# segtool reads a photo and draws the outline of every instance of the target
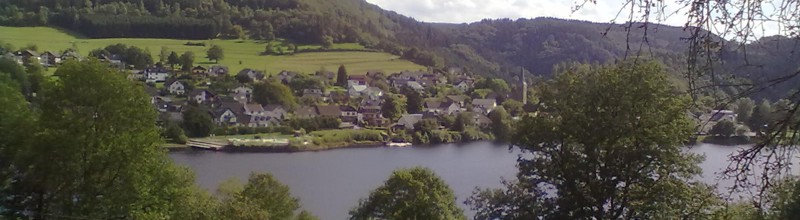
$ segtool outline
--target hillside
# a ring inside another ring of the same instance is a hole
[[[423,66],[461,66],[478,74],[513,79],[522,67],[529,73],[546,76],[551,75],[556,64],[571,62],[608,63],[623,57],[639,55],[653,58],[662,62],[677,80],[686,66],[686,42],[681,39],[688,36],[683,28],[649,24],[646,44],[641,43],[644,33],[638,24],[633,25],[630,33],[621,25],[549,18],[486,20],[469,24],[437,24],[421,22],[360,0],[123,0],[119,1],[105,0],[65,1],[51,0],[9,0],[0,2],[0,17],[0,24],[19,26],[54,25],[92,37],[114,38],[123,37],[200,39],[240,39],[273,40],[279,38],[298,44],[351,43],[386,52]],[[743,72],[741,67],[746,63],[741,48],[728,48],[723,58],[724,66],[720,67],[725,82],[761,81],[797,69],[800,65],[793,62],[785,62],[786,51],[757,49],[747,60],[775,64],[776,68],[755,69],[748,68]],[[762,96],[773,99],[787,91],[782,88]],[[748,46],[757,48],[771,45],[759,40]],[[741,89],[733,88],[725,92],[731,95]]]
[[[186,40],[142,38],[131,38],[91,39],[79,38],[64,32],[52,28],[38,27],[0,27],[0,42],[9,43],[19,48],[29,45],[36,45],[40,51],[60,51],[74,47],[85,56],[92,50],[119,43],[135,46],[149,50],[153,58],[157,59],[161,47],[166,47],[170,50],[179,52],[192,51],[196,57],[196,64],[209,65],[216,64],[204,57],[209,45],[221,45],[225,51],[225,58],[219,64],[228,66],[232,71],[238,71],[245,68],[264,70],[268,73],[277,73],[284,70],[312,73],[323,68],[330,71],[334,71],[341,65],[345,65],[351,73],[358,74],[373,70],[393,71],[425,69],[424,67],[396,57],[388,53],[350,51],[342,52],[309,52],[292,55],[274,56],[264,56],[260,55],[266,44],[262,42],[253,41],[227,40],[216,39],[202,41],[208,46],[185,46]],[[331,49],[363,49],[362,45],[352,44],[335,44]],[[321,47],[318,45],[300,45],[300,49],[315,49]],[[272,45],[281,45],[280,41],[274,41]]]

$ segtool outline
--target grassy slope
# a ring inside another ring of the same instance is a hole
[[[225,58],[219,63],[229,67],[234,73],[244,68],[250,68],[264,70],[268,73],[276,73],[282,70],[287,70],[311,73],[323,68],[329,71],[336,71],[339,65],[344,64],[350,74],[361,74],[371,70],[382,70],[388,72],[423,69],[423,67],[405,60],[401,60],[391,54],[371,52],[330,52],[302,53],[295,55],[273,56],[262,56],[258,54],[264,50],[265,44],[260,42],[232,40],[205,40],[207,46],[214,44],[222,46],[225,51]],[[61,51],[70,47],[74,43],[82,54],[86,55],[91,50],[104,47],[111,44],[122,43],[149,49],[156,61],[162,45],[180,54],[185,51],[192,51],[195,55],[195,64],[206,65],[211,65],[215,63],[205,58],[207,47],[187,46],[183,45],[188,40],[162,39],[121,38],[107,39],[86,39],[77,37],[56,29],[44,27],[0,27],[0,41],[10,43],[18,47],[34,44],[38,46],[39,50]],[[336,44],[333,49],[364,49],[358,44]],[[318,45],[304,45],[299,48],[318,48]],[[279,41],[272,44],[279,45]]]

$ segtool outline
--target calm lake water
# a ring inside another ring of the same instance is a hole
[[[359,199],[367,196],[371,190],[378,187],[395,169],[421,166],[431,168],[450,185],[468,216],[475,215],[469,208],[463,205],[463,201],[472,194],[475,187],[500,187],[501,177],[513,178],[516,171],[515,163],[519,152],[515,150],[510,151],[507,145],[490,142],[476,142],[465,144],[450,144],[431,146],[419,146],[404,148],[362,148],[344,149],[316,152],[286,153],[232,153],[201,151],[187,151],[170,153],[171,158],[179,164],[188,166],[196,172],[197,181],[201,186],[213,191],[218,184],[230,178],[239,178],[243,183],[251,172],[269,172],[282,182],[290,186],[292,194],[300,199],[303,207],[325,220],[346,219],[348,210],[357,205]],[[706,155],[706,161],[701,164],[704,170],[702,181],[723,187],[730,186],[729,182],[719,180],[717,173],[728,165],[728,155],[739,147],[700,144],[687,150],[691,152]]]

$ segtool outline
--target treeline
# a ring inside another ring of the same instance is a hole
[[[129,17],[123,17],[108,15],[94,15],[82,17],[78,30],[85,35],[94,38],[168,38],[191,39],[208,39],[216,37],[217,33],[217,29],[215,24],[212,20],[178,17],[133,16]]]

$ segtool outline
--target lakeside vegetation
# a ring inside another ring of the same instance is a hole
[[[57,29],[46,27],[8,27],[0,26],[0,42],[9,43],[18,48],[34,45],[41,51],[47,51],[60,52],[73,47],[85,56],[92,50],[123,42],[128,45],[148,50],[153,58],[157,58],[162,47],[179,53],[188,52],[196,53],[194,65],[221,65],[228,66],[232,75],[245,68],[263,70],[269,74],[276,74],[281,71],[286,70],[310,74],[320,70],[334,71],[341,65],[345,65],[354,74],[363,74],[369,71],[380,71],[393,72],[405,70],[418,70],[426,68],[396,56],[386,53],[366,51],[363,46],[353,43],[346,43],[334,44],[329,48],[330,52],[304,52],[296,54],[278,55],[262,55],[266,44],[264,41],[250,40],[225,40],[221,39],[207,40],[189,40],[142,38],[119,38],[91,39],[78,37]],[[218,45],[225,49],[225,58],[217,62],[204,56],[206,52],[213,45]],[[288,41],[278,39],[269,42],[273,45],[281,47],[289,54]],[[299,50],[311,50],[315,51],[321,49],[322,45],[298,45]],[[202,42],[206,46],[188,46],[186,42]],[[354,50],[352,51],[335,51],[337,50]]]

